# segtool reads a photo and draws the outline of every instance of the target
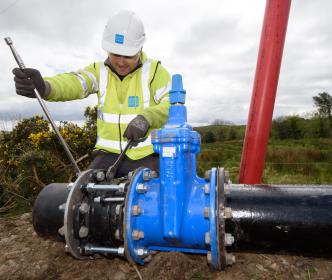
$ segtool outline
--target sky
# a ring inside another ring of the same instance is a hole
[[[0,5],[0,99],[0,122],[6,122],[43,113],[37,100],[16,95],[11,71],[16,65],[13,56],[2,38],[10,36],[27,67],[36,68],[45,76],[78,70],[96,61],[102,61],[107,57],[101,46],[102,33],[108,17],[123,9],[133,10],[144,22],[147,39],[143,49],[150,58],[160,60],[163,66],[172,74],[182,74],[185,91],[189,122],[195,125],[207,125],[218,119],[244,125],[247,121],[266,1],[261,0],[236,0],[228,1],[216,0],[202,1],[184,0],[180,1],[124,0],[120,1],[106,0],[93,1],[89,0],[1,0]],[[274,111],[274,117],[297,114],[302,116],[315,110],[311,97],[323,91],[332,93],[332,2],[328,0],[293,0],[291,8]],[[83,114],[85,107],[97,105],[97,96],[91,96],[86,99],[67,102],[46,102],[47,107],[55,120],[79,121],[84,119]]]

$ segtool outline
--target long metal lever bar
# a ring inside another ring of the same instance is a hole
[[[70,160],[77,173],[78,176],[81,172],[72,154],[69,149],[68,145],[67,144],[60,133],[51,116],[44,102],[39,93],[35,88],[34,92],[40,105],[42,108],[52,127],[60,141],[66,152],[68,157]],[[23,62],[23,61],[16,50],[13,45],[13,42],[10,37],[5,37],[5,41],[10,48],[17,63],[19,67],[23,72],[25,68],[26,68],[24,63]]]

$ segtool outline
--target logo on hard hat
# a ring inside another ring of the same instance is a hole
[[[115,43],[119,44],[123,44],[124,42],[124,35],[120,34],[115,34]]]

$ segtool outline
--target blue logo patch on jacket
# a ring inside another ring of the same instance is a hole
[[[128,107],[139,107],[139,97],[137,96],[129,96],[128,99]]]
[[[123,44],[124,42],[124,35],[120,34],[115,34],[115,43],[119,44]]]

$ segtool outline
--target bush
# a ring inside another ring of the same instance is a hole
[[[27,208],[35,197],[44,186],[53,182],[69,182],[75,178],[75,171],[72,167],[71,163],[55,133],[50,129],[48,121],[44,120],[42,116],[36,116],[31,118],[20,120],[11,132],[5,131],[0,132],[0,170],[1,174],[0,181],[0,209],[9,204],[15,207],[15,201],[21,205],[17,200],[25,200]],[[89,154],[93,149],[96,139],[96,108],[87,108],[85,112],[86,122],[83,127],[67,122],[62,122],[59,127],[59,130],[66,141],[74,157],[78,162],[81,169],[85,169],[89,161]]]

